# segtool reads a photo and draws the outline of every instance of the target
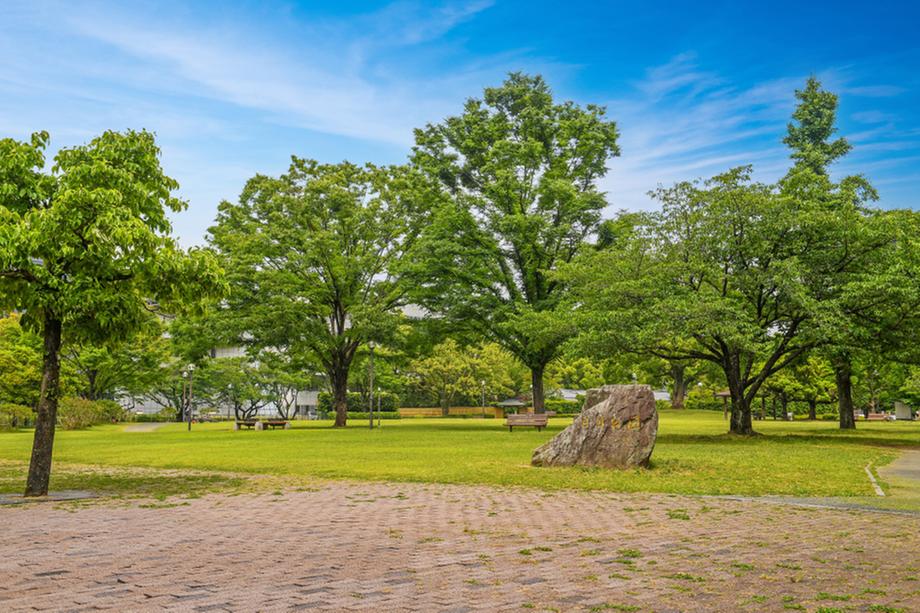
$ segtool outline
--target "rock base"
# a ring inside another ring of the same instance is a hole
[[[571,425],[534,452],[531,463],[536,466],[570,466],[577,465],[616,468],[630,468],[648,465],[657,438],[658,416],[652,391],[648,385],[608,385],[588,391],[584,408]]]

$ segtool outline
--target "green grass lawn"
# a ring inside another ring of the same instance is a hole
[[[567,419],[553,419],[548,430],[521,429],[511,433],[496,419],[409,419],[385,421],[382,429],[369,431],[365,422],[353,423],[346,429],[332,429],[329,422],[297,422],[292,430],[234,432],[229,424],[200,424],[189,434],[183,424],[169,424],[154,432],[125,432],[122,425],[102,426],[83,431],[59,431],[55,443],[56,463],[224,471],[284,476],[528,486],[550,490],[563,488],[633,492],[708,494],[824,496],[868,496],[873,493],[863,469],[867,464],[882,465],[894,459],[898,447],[920,447],[920,423],[859,423],[857,431],[839,432],[834,422],[754,422],[763,437],[741,438],[725,434],[727,427],[719,412],[661,412],[658,440],[651,468],[626,471],[572,468],[535,468],[528,465],[532,451],[571,422]],[[0,433],[0,459],[9,461],[0,490],[19,491],[24,481],[24,462],[28,461],[32,432]],[[68,487],[80,487],[71,476]]]

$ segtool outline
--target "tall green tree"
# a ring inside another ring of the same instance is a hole
[[[59,392],[61,342],[64,334],[75,342],[100,342],[127,338],[143,324],[152,308],[180,309],[208,296],[221,294],[223,286],[217,261],[204,250],[181,250],[171,237],[167,211],[181,211],[186,204],[171,194],[178,184],[163,172],[152,133],[129,131],[124,133],[106,132],[85,145],[59,150],[49,173],[44,170],[48,134],[36,132],[28,142],[0,139],[0,308],[24,311],[23,323],[43,336],[43,366],[32,453],[25,494],[29,496],[47,495]]]
[[[662,212],[649,217],[622,248],[600,250],[587,255],[565,275],[577,290],[574,298],[596,343],[607,342],[611,347],[670,360],[695,360],[711,362],[722,371],[731,394],[732,412],[730,432],[745,435],[753,434],[751,406],[767,379],[817,345],[818,340],[812,324],[816,303],[812,294],[811,270],[803,267],[801,257],[810,247],[799,229],[812,213],[792,199],[781,197],[771,186],[751,182],[749,168],[738,168],[701,184],[682,183],[670,188],[661,188],[654,194],[662,202]]]
[[[879,197],[871,184],[861,175],[847,176],[836,182],[830,177],[830,166],[852,149],[845,138],[835,138],[838,101],[836,95],[822,89],[820,82],[812,77],[796,95],[798,102],[784,142],[791,148],[794,165],[780,183],[780,190],[785,197],[808,203],[816,222],[805,228],[812,248],[804,255],[811,269],[816,270],[823,286],[815,290],[821,305],[834,305],[834,309],[824,309],[822,351],[830,358],[835,374],[840,428],[855,428],[852,378],[854,357],[870,346],[873,352],[889,352],[917,344],[908,339],[916,339],[918,296],[916,273],[908,263],[918,257],[910,252],[917,243],[909,234],[916,225],[911,212],[884,214],[868,205]]]
[[[584,248],[586,238],[596,230],[606,201],[596,182],[606,174],[608,160],[619,153],[616,127],[602,107],[555,101],[548,85],[541,77],[514,73],[500,87],[486,88],[482,99],[468,99],[462,114],[416,130],[412,161],[439,182],[450,201],[440,209],[419,245],[415,279],[418,287],[417,298],[434,313],[462,327],[471,328],[506,348],[531,369],[535,411],[543,412],[543,375],[547,364],[556,356],[560,346],[575,330],[557,311],[565,288],[549,274]]]
[[[410,366],[419,387],[436,397],[443,415],[447,416],[456,396],[469,392],[477,388],[474,362],[468,351],[460,346],[452,339],[448,339],[435,347],[431,355],[414,361]]]
[[[236,332],[258,347],[280,347],[322,365],[332,387],[337,428],[346,425],[349,370],[359,347],[371,340],[387,340],[401,319],[400,306],[405,302],[406,286],[402,281],[401,261],[414,242],[427,215],[427,207],[438,197],[421,175],[405,167],[357,166],[349,163],[325,164],[294,157],[288,173],[279,177],[257,176],[248,181],[237,203],[222,202],[215,225],[210,230],[210,241],[219,252],[228,271],[232,291],[226,306],[237,315]]]

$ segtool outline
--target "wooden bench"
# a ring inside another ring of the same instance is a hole
[[[887,421],[891,419],[887,414],[869,413],[866,421]]]
[[[290,423],[286,420],[236,420],[234,426],[234,430],[238,430],[242,427],[258,430],[263,430],[269,427],[273,429],[280,427],[286,429],[290,429]]]
[[[505,425],[509,427],[509,432],[513,432],[513,427],[520,426],[535,427],[538,431],[547,426],[548,420],[548,416],[545,414],[512,414],[507,416]]]

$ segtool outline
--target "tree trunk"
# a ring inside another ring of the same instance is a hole
[[[729,387],[731,398],[731,408],[730,433],[748,436],[755,434],[752,423],[752,417],[750,404],[745,396],[741,377],[740,356],[734,355],[729,357],[723,367]]]
[[[62,321],[46,314],[44,321],[44,339],[43,372],[39,400],[36,412],[34,439],[26,488],[24,496],[47,496],[51,472],[53,445],[58,404],[60,367],[60,353],[62,330]]]
[[[817,419],[816,408],[816,400],[812,398],[808,400],[809,410],[809,420],[813,421]]]
[[[450,399],[449,394],[445,392],[441,392],[439,395],[442,414],[442,417],[449,417]]]
[[[539,365],[541,366],[531,368],[532,378],[532,383],[533,399],[532,401],[534,414],[535,413],[543,414],[545,411],[543,377],[545,365]]]
[[[347,370],[345,373],[339,372],[330,373],[330,379],[333,390],[333,408],[335,412],[335,420],[334,427],[345,427],[347,420]]]
[[[852,367],[848,356],[843,356],[835,360],[834,364],[839,414],[839,421],[840,429],[856,429],[852,396]]]
[[[87,388],[86,399],[94,401],[97,400],[96,381],[98,373],[94,370],[90,370],[87,374],[88,386]]]
[[[686,366],[682,364],[671,364],[671,373],[673,380],[673,389],[671,397],[671,405],[672,409],[683,409],[685,405],[685,401],[687,382],[685,376]]]
[[[789,421],[788,401],[788,397],[783,393],[782,400],[782,405],[783,421]]]

